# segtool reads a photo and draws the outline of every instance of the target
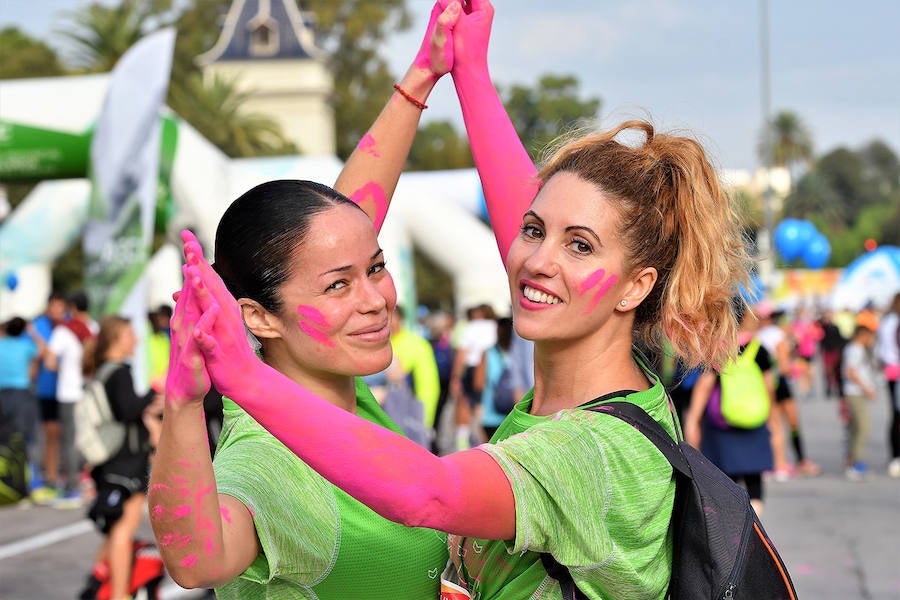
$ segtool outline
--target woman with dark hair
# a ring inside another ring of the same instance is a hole
[[[384,599],[435,599],[439,592],[439,574],[447,559],[446,535],[429,529],[409,529],[387,520],[326,481],[224,394],[224,426],[212,461],[209,455],[201,405],[210,381],[194,372],[202,361],[194,346],[192,329],[199,316],[189,286],[185,286],[172,319],[172,343],[162,436],[152,476],[149,501],[151,522],[169,573],[183,587],[215,587],[218,598]],[[255,187],[234,201],[222,216],[215,236],[214,267],[234,301],[232,317],[241,322],[240,344],[269,368],[296,384],[315,391],[329,407],[360,417],[378,429],[400,434],[400,429],[387,417],[359,377],[384,370],[391,363],[390,319],[396,305],[396,292],[376,237],[423,108],[408,98],[424,98],[449,65],[442,62],[456,12],[435,7],[420,53],[395,94],[349,160],[335,187],[348,192],[355,202],[327,186],[307,181],[271,181]],[[248,373],[242,389],[279,412],[285,399]],[[187,260],[201,261],[202,253]]]

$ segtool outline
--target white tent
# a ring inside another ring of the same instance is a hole
[[[900,292],[900,247],[890,246],[882,246],[857,258],[845,269],[841,278],[832,290],[831,305],[835,310],[847,309],[857,312],[870,302],[877,308],[882,309],[886,308],[895,294]]]

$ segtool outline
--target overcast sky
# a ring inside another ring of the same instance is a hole
[[[660,128],[690,130],[703,141],[722,168],[753,168],[758,165],[756,146],[763,115],[761,97],[760,0],[554,0],[494,0],[496,11],[489,60],[495,83],[506,85],[514,83],[533,85],[541,74],[572,74],[579,79],[583,96],[600,96],[605,124],[633,116],[649,116]],[[794,110],[812,131],[817,154],[842,145],[855,148],[878,137],[900,154],[900,0],[769,0],[771,111]],[[89,4],[83,0],[0,0],[0,26],[14,25],[53,44],[52,32],[63,24],[60,12]],[[414,16],[413,30],[391,38],[388,51],[395,75],[402,74],[416,50],[433,1],[406,0]],[[460,119],[451,81],[441,81],[431,99],[424,119]]]

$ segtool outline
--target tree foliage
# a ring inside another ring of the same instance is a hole
[[[317,42],[329,55],[328,64],[334,79],[333,105],[335,113],[337,156],[343,160],[347,158],[380,112],[393,90],[394,75],[390,73],[387,61],[379,52],[388,35],[408,29],[412,23],[404,0],[382,0],[376,3],[369,0],[303,0],[303,7],[315,15]]]
[[[0,79],[12,79],[30,77],[41,77],[58,76],[64,74],[64,69],[60,60],[55,51],[44,43],[31,37],[13,26],[0,30],[0,58]]]
[[[829,237],[832,248],[831,264],[842,266],[847,264],[862,252],[865,240],[871,238],[882,244],[900,244],[900,159],[883,141],[875,140],[857,150],[841,147],[831,150],[813,162],[809,171],[800,178],[795,188],[785,200],[784,216],[811,220]]]
[[[798,163],[804,163],[810,161],[813,157],[813,144],[812,135],[808,128],[798,115],[791,111],[781,111],[774,116],[762,133],[759,145],[759,152],[764,164],[768,164],[771,159],[771,165],[790,168]]]
[[[533,158],[537,157],[546,146],[562,132],[593,122],[597,117],[602,101],[596,97],[579,100],[579,80],[571,75],[559,75],[547,74],[539,79],[536,87],[531,88],[520,84],[514,84],[503,94],[505,107],[526,149]]]
[[[473,166],[473,159],[469,145],[465,137],[460,135],[449,121],[435,121],[420,126],[411,149],[406,169],[413,171],[469,168]]]

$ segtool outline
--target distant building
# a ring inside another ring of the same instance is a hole
[[[324,52],[315,46],[313,27],[308,15],[300,11],[295,0],[233,0],[224,22],[220,36],[213,48],[196,58],[206,77],[216,75],[235,82],[239,90],[252,94],[244,106],[247,112],[260,113],[269,116],[280,125],[286,138],[297,145],[302,155],[333,155],[335,151],[335,131],[333,110],[329,102],[333,89],[333,78],[326,66]]]

